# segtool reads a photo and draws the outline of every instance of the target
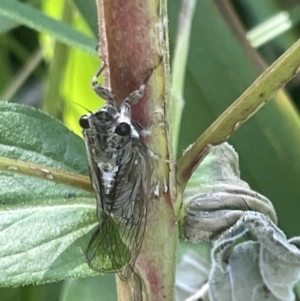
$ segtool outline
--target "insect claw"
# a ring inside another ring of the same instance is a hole
[[[92,83],[92,87],[96,94],[105,100],[110,104],[113,106],[116,106],[116,99],[114,94],[108,89],[99,84],[98,79],[101,74],[103,71],[107,66],[106,62],[103,61],[102,65],[93,78]]]
[[[106,62],[103,61],[102,65],[99,70],[98,70],[96,74],[93,78],[94,81],[95,77],[97,80],[101,74],[107,66]]]
[[[158,64],[154,67],[155,68],[150,69],[148,76],[144,79],[143,85],[146,85],[152,74],[155,69],[158,68],[158,67],[161,63],[163,59],[163,57],[161,57]]]

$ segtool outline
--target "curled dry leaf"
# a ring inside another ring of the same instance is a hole
[[[194,242],[205,241],[215,239],[224,231],[235,224],[245,211],[251,210],[260,212],[270,217],[270,219],[276,223],[277,218],[272,203],[265,197],[250,189],[249,185],[240,179],[238,156],[233,147],[226,142],[218,146],[211,147],[210,152],[200,165],[191,178],[184,194],[183,218],[184,237]]]
[[[300,249],[298,248],[300,237],[288,240],[285,235],[276,225],[276,215],[271,202],[263,196],[251,190],[248,184],[239,179],[238,157],[232,147],[226,143],[216,147],[212,147],[210,152],[193,176],[190,181],[185,196],[183,211],[184,216],[183,223],[185,237],[194,242],[205,240],[213,241],[212,258],[212,267],[209,273],[208,281],[210,301],[250,300],[255,301],[269,300],[276,301],[291,301],[296,299],[293,289],[300,277]],[[202,274],[198,271],[196,278],[201,278]],[[190,293],[195,293],[195,286]],[[191,287],[186,280],[185,285]],[[202,285],[198,283],[199,291]]]

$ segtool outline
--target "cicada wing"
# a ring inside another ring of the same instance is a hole
[[[106,213],[104,209],[107,203],[111,202],[104,193],[104,189],[102,181],[102,175],[98,166],[95,162],[93,150],[88,146],[92,145],[93,133],[86,130],[84,134],[87,147],[88,159],[89,162],[90,176],[96,199],[97,207],[97,213],[99,221],[99,225],[96,227],[88,245],[86,256],[89,266],[94,270],[101,272],[118,271],[130,261],[130,251],[126,244],[122,240],[120,232],[120,223],[107,213]]]
[[[103,209],[104,190],[101,178],[101,173],[94,157],[94,151],[91,145],[94,145],[93,140],[95,139],[94,134],[91,130],[88,129],[84,131],[84,136],[86,147],[89,166],[89,172],[92,186],[95,194],[97,206],[97,212],[100,213],[99,209]],[[100,218],[99,214],[97,218]]]
[[[129,250],[130,259],[127,265],[126,265],[117,273],[121,279],[128,279],[134,270],[135,263],[140,251],[143,242],[147,221],[147,210],[150,192],[151,170],[146,146],[142,144],[133,147],[132,153],[132,157],[124,175],[124,178],[127,182],[127,187],[126,185],[119,191],[120,195],[127,195],[126,204],[123,209],[125,218],[119,221],[119,227],[120,237]],[[131,188],[128,194],[128,185]]]
[[[130,255],[127,247],[124,243],[120,237],[119,232],[118,225],[108,216],[102,213],[102,218],[99,225],[95,230],[89,242],[86,255],[89,266],[94,270],[101,272],[114,272],[118,271],[125,265],[126,265],[130,258]]]
[[[140,251],[142,244],[146,227],[147,215],[147,206],[150,193],[150,188],[151,172],[149,160],[147,153],[147,147],[139,140],[133,145],[130,160],[120,166],[115,181],[115,186],[112,193],[109,197],[104,194],[104,190],[102,182],[101,172],[93,159],[93,151],[87,146],[91,181],[96,195],[99,224],[94,233],[89,243],[86,256],[90,267],[98,272],[116,271],[122,280],[127,280],[133,272],[136,259]],[[89,139],[91,139],[87,130],[85,134],[86,145],[91,145]],[[109,213],[104,210],[107,203],[110,203],[111,212]]]
[[[130,291],[131,295],[127,297],[130,298],[127,300],[138,301],[142,301],[144,300],[143,295],[144,295],[143,290],[143,283],[142,279],[136,270],[131,274],[131,277],[127,280],[127,284],[130,289]]]

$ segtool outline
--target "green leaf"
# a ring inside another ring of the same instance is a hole
[[[60,122],[38,110],[27,106],[0,102],[0,156],[36,163],[83,174],[88,175],[88,166],[85,147],[83,141],[80,137],[75,135]]]
[[[0,33],[2,34],[18,26],[19,24],[19,23],[12,20],[3,16],[1,16],[0,21]]]
[[[264,1],[259,1],[256,3],[250,0],[246,0],[240,3],[240,10],[242,10],[243,20],[246,27],[251,30],[255,27],[265,22],[271,21],[270,19],[280,15],[283,16],[288,17],[284,23],[278,24],[274,24],[271,31],[275,31],[279,32],[285,27],[290,26],[291,28],[287,28],[287,30],[271,40],[262,47],[259,48],[261,52],[264,56],[270,63],[275,60],[277,55],[281,53],[299,38],[299,31],[297,31],[297,24],[299,21],[299,5],[290,5],[285,1],[268,0]],[[266,32],[265,36],[270,36],[270,32]],[[296,29],[291,30],[292,27]]]
[[[38,110],[25,106],[0,102],[0,154],[1,156],[56,168],[88,175],[88,166],[84,144],[82,139],[75,135],[60,122]],[[5,205],[10,206],[46,205],[47,202],[54,203],[57,198],[64,205],[66,200],[74,197],[92,197],[89,193],[62,185],[58,185],[50,181],[3,172],[0,173],[1,180],[0,185],[1,189],[0,196]]]
[[[33,8],[28,5],[23,4],[13,0],[8,1],[6,0],[0,0],[0,15],[8,18],[14,21],[27,26],[38,31],[44,32],[48,33],[53,36],[58,40],[70,46],[73,46],[81,49],[91,54],[95,53],[94,52],[94,48],[97,42],[94,38],[91,38],[74,29],[74,28],[60,21],[55,20]]]
[[[261,64],[255,56],[221,16],[222,8],[218,9],[217,4],[210,1],[198,1],[194,17],[185,87],[185,106],[182,119],[178,153],[194,142],[223,111],[238,97],[243,93],[262,71]],[[240,158],[242,179],[248,182],[253,189],[268,197],[274,203],[282,228],[290,235],[295,235],[299,226],[299,216],[300,204],[298,200],[300,192],[299,178],[300,168],[300,159],[299,155],[300,143],[299,135],[300,125],[298,113],[285,95],[281,92],[278,96],[245,124],[239,130],[229,141],[236,149]],[[169,5],[169,15],[178,15],[179,3],[173,0]],[[170,20],[170,33],[171,45],[174,44],[175,31],[174,20]]]
[[[85,249],[88,243],[91,233],[97,222],[95,214],[95,210],[93,206],[79,205],[79,199],[75,205],[61,205],[45,206],[11,210],[4,210],[0,211],[0,265],[1,272],[0,279],[0,286],[11,286],[22,285],[32,283],[42,283],[59,280],[72,277],[77,277],[97,274],[89,268],[86,262],[85,253]],[[58,199],[54,199],[54,203],[61,203]],[[88,200],[81,199],[82,204]]]
[[[44,283],[74,277],[83,277],[97,274],[87,265],[86,256],[86,250],[94,229],[99,223],[96,213],[96,208],[93,194],[50,181],[43,178],[35,178],[3,171],[0,174],[0,271],[0,286],[13,286],[34,283]],[[87,174],[87,163],[83,140],[70,131],[60,122],[42,112],[26,106],[0,102],[0,156],[7,157],[44,165],[64,170]],[[101,259],[108,258],[106,250],[100,249],[97,254]],[[101,262],[108,267],[113,266],[109,261]]]
[[[104,102],[98,97],[91,87],[91,82],[101,63],[95,49],[93,56],[79,49],[62,47],[62,45],[56,44],[55,50],[52,58],[50,71],[48,79],[48,83],[43,106],[45,110],[53,116],[60,116],[63,114],[62,118],[65,125],[70,128],[79,135],[83,132],[79,125],[78,120],[82,115],[87,113],[87,110],[93,111],[99,108]],[[76,18],[72,18],[72,25],[78,30],[90,36],[92,33],[88,26],[88,21],[92,19],[94,14],[96,19],[95,1],[89,0],[84,2],[78,0],[77,6],[83,9],[85,13],[81,11],[85,19],[77,14]],[[58,1],[48,1],[44,3],[44,11],[51,16],[58,18],[61,14],[58,10],[58,4],[63,4]],[[66,11],[68,11],[70,4],[64,3],[64,12],[63,17],[66,18]],[[86,75],[83,78],[82,74]]]
[[[98,23],[96,6],[96,2],[94,1],[89,1],[91,0],[85,1],[77,0],[73,0],[74,3],[77,7],[85,21],[89,26],[94,35],[94,36],[98,36]]]
[[[85,252],[91,233],[97,222],[93,197],[90,193],[85,192],[62,185],[58,185],[50,181],[10,173],[0,172],[0,197],[1,201],[0,214],[0,268],[2,272],[0,278],[0,286],[24,285],[30,283],[40,283],[62,279],[68,277],[76,277],[94,274],[86,263]],[[87,174],[87,162],[83,142],[80,138],[63,126],[63,124],[35,109],[20,105],[0,102],[0,155],[12,158]]]
[[[86,279],[73,279],[66,281],[60,301],[80,301],[84,300],[93,301],[112,301],[117,300],[117,298],[114,275],[104,275],[106,276],[101,275],[101,276],[85,278]]]
[[[87,113],[87,110],[94,111],[98,109],[104,104],[103,100],[97,95],[91,87],[91,81],[101,64],[99,58],[92,57],[89,55],[77,49],[71,49],[69,56],[64,79],[61,85],[62,94],[65,102],[63,119],[64,123],[76,133],[80,135],[82,130],[79,126],[78,120],[82,115]],[[100,82],[103,82],[101,75]],[[83,79],[82,74],[86,74]]]

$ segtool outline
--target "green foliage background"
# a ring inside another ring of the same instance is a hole
[[[25,94],[32,93],[32,83],[43,83],[44,90],[37,105],[61,120],[79,135],[78,118],[86,112],[80,105],[91,111],[103,105],[90,87],[91,79],[100,63],[94,50],[97,42],[97,18],[94,0],[82,0],[66,1],[30,1],[0,0],[0,22],[1,44],[0,59],[1,63],[0,78],[1,99],[4,100],[10,88],[16,87],[17,74],[28,70],[28,61],[34,58],[39,47],[43,48],[43,58],[25,83],[13,93],[10,102],[23,102]],[[264,65],[244,46],[245,41],[228,26],[230,18],[222,8],[221,1],[198,1],[192,27],[184,93],[185,103],[181,125],[178,151],[179,155],[190,144],[247,88],[262,71]],[[300,190],[299,180],[300,174],[300,125],[298,108],[300,97],[298,76],[289,87],[289,94],[281,93],[238,131],[230,140],[240,157],[242,179],[248,182],[252,188],[267,196],[273,203],[278,214],[280,227],[290,236],[300,235],[300,204],[299,200]],[[0,300],[116,300],[113,275],[81,280],[73,280],[35,287],[5,288],[0,289]],[[235,6],[246,25],[251,27],[282,10],[294,10],[298,1],[254,0],[227,1]],[[293,28],[260,49],[260,54],[268,64],[273,61],[299,38],[300,33],[297,16],[294,16]],[[180,5],[180,1],[169,1],[169,18],[171,59],[175,43]],[[52,16],[55,20],[47,19],[46,15]]]

